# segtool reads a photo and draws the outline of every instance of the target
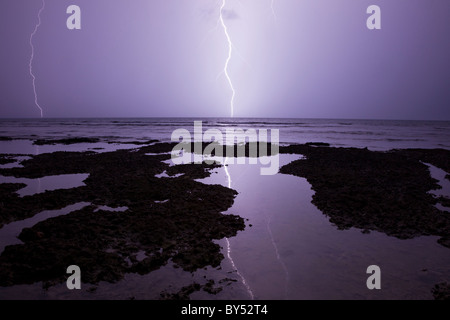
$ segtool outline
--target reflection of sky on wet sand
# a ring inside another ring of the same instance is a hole
[[[441,169],[434,166],[430,164],[426,163],[427,166],[429,166],[430,173],[431,177],[437,180],[438,180],[438,184],[441,188],[442,189],[432,190],[431,189],[430,193],[439,197],[440,196],[446,197],[450,199],[450,180],[446,179],[446,177],[448,173]],[[438,203],[436,206],[439,210],[444,211],[450,212],[450,208],[444,206]]]
[[[422,237],[409,240],[401,240],[375,231],[365,235],[358,229],[339,231],[311,202],[313,192],[309,183],[303,178],[288,175],[260,176],[260,165],[251,165],[227,164],[226,171],[223,167],[214,169],[210,177],[200,180],[205,183],[229,185],[238,192],[234,205],[225,213],[236,214],[246,219],[247,228],[228,240],[231,252],[228,257],[226,239],[217,240],[225,257],[220,268],[207,267],[192,274],[177,268],[170,262],[165,266],[147,275],[127,274],[123,280],[113,284],[103,282],[97,287],[84,283],[81,291],[68,291],[64,283],[43,291],[41,283],[4,288],[0,288],[0,298],[63,299],[158,299],[162,291],[174,293],[195,281],[204,284],[207,279],[214,279],[218,287],[220,279],[229,278],[236,280],[225,285],[223,290],[215,296],[202,291],[192,293],[191,299],[250,299],[248,292],[236,271],[243,277],[256,299],[432,299],[431,288],[437,283],[448,280],[450,260],[449,249],[437,244],[437,237]],[[374,264],[381,267],[381,290],[368,290],[366,286],[366,268]],[[280,166],[300,157],[297,155],[280,155]]]
[[[50,191],[60,189],[69,189],[78,187],[86,185],[82,182],[89,177],[89,174],[68,174],[64,175],[47,176],[40,178],[34,179],[22,178],[18,178],[0,175],[0,183],[23,183],[27,185],[27,186],[17,191],[17,193],[20,197],[29,196],[36,194],[42,193],[46,191]]]
[[[253,225],[230,240],[235,264],[239,270],[245,277],[257,299],[425,299],[432,298],[431,289],[436,283],[446,280],[449,270],[450,260],[449,249],[437,244],[438,237],[422,237],[409,240],[402,240],[376,232],[365,234],[356,229],[341,231],[331,224],[328,219],[310,202],[314,193],[305,179],[288,175],[260,176],[258,165],[228,165],[227,170],[232,180],[231,187],[239,192],[234,204],[228,212],[250,220],[246,223]],[[366,286],[367,275],[366,270],[368,265],[380,265],[382,274],[382,290],[374,291],[368,290]],[[228,185],[228,179],[223,169],[217,169],[217,173],[204,180],[206,183]],[[280,161],[283,166],[296,156],[280,155]]]
[[[8,224],[4,226],[0,229],[0,255],[6,246],[10,245],[19,244],[23,243],[17,238],[24,228],[29,228],[33,226],[42,221],[55,217],[67,214],[74,211],[79,210],[90,204],[88,203],[77,203],[58,210],[47,210],[37,214],[30,218],[20,221],[16,221]]]

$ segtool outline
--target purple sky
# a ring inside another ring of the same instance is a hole
[[[450,120],[450,0],[274,0],[275,17],[271,10],[271,0],[227,0],[225,19],[234,47],[229,72],[236,91],[235,117],[288,117],[414,119]],[[39,100],[46,117],[133,117],[183,116],[201,117],[229,116],[231,91],[222,71],[228,54],[226,37],[218,22],[221,0],[46,0],[46,7],[42,15],[42,24],[34,38],[35,56],[33,65]],[[39,117],[39,111],[35,105],[32,83],[28,68],[31,51],[29,39],[36,23],[41,0],[1,0],[0,5],[0,117]],[[66,8],[73,3],[82,9],[82,30],[70,31],[66,28]],[[382,9],[382,30],[368,30],[366,26],[366,8],[374,3]]]

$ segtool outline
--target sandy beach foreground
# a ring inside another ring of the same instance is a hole
[[[116,283],[129,274],[146,275],[170,263],[184,272],[194,272],[203,268],[219,268],[224,257],[217,240],[231,238],[251,227],[252,222],[234,214],[223,214],[233,205],[237,192],[224,186],[204,184],[196,180],[210,176],[212,171],[222,165],[192,164],[171,166],[168,161],[174,144],[149,141],[132,149],[98,153],[92,151],[46,153],[29,157],[21,162],[22,167],[0,168],[0,175],[8,177],[31,178],[71,174],[89,174],[83,186],[57,190],[21,197],[16,193],[26,185],[18,183],[0,183],[0,227],[32,217],[45,210],[56,210],[78,203],[89,203],[81,209],[45,220],[21,230],[19,238],[23,243],[6,246],[0,257],[0,286],[4,287],[41,282],[45,289],[63,283],[67,280],[66,267],[76,263],[83,271],[83,283],[94,286],[104,282]],[[445,208],[449,207],[450,198],[431,195],[430,190],[440,189],[436,179],[431,178],[427,163],[450,173],[450,151],[442,149],[406,149],[384,152],[353,148],[336,148],[320,143],[280,146],[280,154],[295,154],[304,156],[280,168],[280,173],[306,178],[314,190],[313,203],[340,231],[356,227],[364,233],[375,231],[401,239],[409,239],[421,236],[437,236],[440,245],[450,249],[450,216],[437,208],[438,204]],[[221,279],[206,279],[201,283],[195,281],[175,292],[161,291],[159,299],[189,299],[193,292],[203,291],[213,295],[237,280],[223,275]],[[449,285],[444,281],[430,289],[430,297],[437,299],[449,299]],[[1,154],[0,159],[2,164],[14,162],[15,155]],[[79,143],[76,139],[72,141],[39,141],[40,146],[49,143]],[[104,208],[122,208],[121,213]]]

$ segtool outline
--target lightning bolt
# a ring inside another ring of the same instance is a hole
[[[277,16],[275,12],[274,5],[275,0],[271,0],[271,9],[273,17],[275,21],[277,20]]]
[[[38,13],[38,22],[35,26],[34,30],[31,34],[29,44],[30,42],[31,51],[31,55],[29,63],[29,71],[30,75],[32,78],[32,82],[35,100],[35,104],[40,111],[40,115],[42,119],[43,117],[43,110],[39,104],[38,101],[38,97],[36,87],[36,78],[33,72],[33,68],[32,66],[34,58],[34,51],[33,38],[37,32],[41,24],[41,14],[45,7],[45,0],[42,0],[42,5]]]
[[[285,275],[285,295],[287,298],[288,293],[289,273],[287,268],[286,265],[281,258],[278,248],[277,244],[276,244],[270,225],[271,219],[266,213],[267,222],[266,227],[267,225],[267,230],[270,238],[278,261],[282,267],[284,271]]]
[[[228,56],[226,60],[223,72],[228,82],[232,92],[232,95],[230,103],[231,113],[231,117],[234,117],[234,101],[236,93],[231,79],[228,70],[233,51],[233,46],[230,35],[229,35],[227,26],[226,25],[224,21],[223,14],[224,9],[226,5],[226,0],[223,0],[220,10],[220,16],[219,21],[222,26],[223,29],[228,43]]]

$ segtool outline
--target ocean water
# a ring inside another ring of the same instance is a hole
[[[282,174],[264,176],[260,175],[260,165],[253,165],[232,163],[215,170],[211,176],[200,181],[207,184],[221,184],[239,191],[234,203],[225,214],[236,214],[246,219],[251,226],[229,239],[218,239],[224,256],[220,269],[206,268],[191,274],[174,267],[171,263],[147,275],[127,274],[123,280],[115,284],[101,283],[96,290],[87,290],[92,286],[86,285],[78,292],[68,291],[64,283],[43,291],[41,283],[0,288],[0,299],[127,299],[131,297],[138,299],[157,299],[162,291],[174,292],[194,281],[202,282],[205,278],[219,280],[227,277],[237,280],[215,296],[202,291],[193,293],[191,299],[432,299],[431,288],[437,283],[450,280],[450,256],[447,249],[437,243],[438,237],[431,236],[402,240],[377,232],[363,234],[359,229],[339,230],[311,203],[314,192],[306,179]],[[202,121],[203,130],[233,128],[280,129],[280,143],[326,142],[337,147],[356,147],[374,150],[387,150],[397,148],[450,148],[450,122],[428,121],[334,120],[296,119],[244,119],[240,118],[174,119],[70,119],[0,120],[0,137],[9,137],[20,140],[0,141],[0,153],[35,154],[60,150],[73,151],[91,150],[101,152],[125,148],[136,148],[135,144],[121,144],[121,142],[156,140],[169,141],[173,130],[185,128],[192,133],[194,121]],[[22,222],[15,222],[0,229],[0,247],[20,242],[16,237],[22,229],[50,217],[69,213],[70,207],[59,211],[43,212]],[[37,139],[59,139],[68,137],[97,137],[101,142],[90,144],[36,146],[31,143]],[[369,265],[380,265],[382,276],[382,290],[369,290],[366,285],[367,276],[366,270]],[[430,167],[431,174],[445,187],[438,192],[450,197],[443,171]],[[280,166],[297,159],[300,155],[280,155]],[[44,191],[43,178],[31,193]]]
[[[194,121],[202,121],[203,130],[218,129],[225,133],[226,128],[246,130],[250,128],[259,129],[278,129],[280,133],[280,143],[286,144],[291,143],[326,142],[337,147],[349,147],[368,148],[372,150],[387,150],[397,148],[450,148],[450,121],[408,121],[386,120],[302,119],[223,118],[137,118],[93,119],[0,119],[0,137],[11,137],[23,140],[14,142],[0,141],[0,152],[4,153],[11,152],[32,154],[36,152],[36,147],[31,148],[27,141],[37,139],[53,139],[71,137],[93,137],[98,138],[105,142],[110,141],[142,141],[154,139],[166,142],[170,141],[172,132],[177,129],[186,129],[193,133]],[[42,148],[52,150],[47,145]],[[73,149],[75,147],[65,146],[65,148]]]

